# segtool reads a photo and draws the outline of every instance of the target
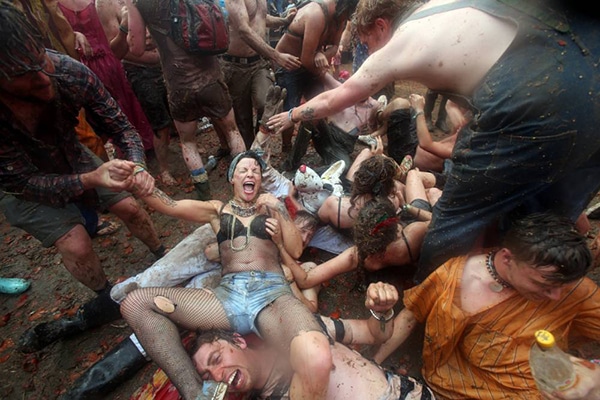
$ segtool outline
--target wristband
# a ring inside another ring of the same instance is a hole
[[[424,115],[424,111],[419,111],[411,118],[414,120],[420,115]]]
[[[370,312],[373,317],[377,320],[381,322],[386,323],[390,321],[394,318],[395,313],[393,308],[387,311],[388,312],[382,313],[376,312],[371,309],[369,309]]]
[[[294,107],[292,108],[288,111],[288,120],[292,122],[292,123],[296,123],[299,121],[294,121],[293,116],[293,110],[296,108]]]
[[[119,25],[119,30],[125,34],[127,35],[129,31],[128,28],[121,25]]]

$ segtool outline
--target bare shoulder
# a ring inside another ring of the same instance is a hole
[[[465,7],[405,22],[396,30],[385,51],[386,55],[395,57],[394,61],[400,63],[399,79],[413,79],[429,87],[455,91],[464,94],[470,94],[476,85],[506,50],[516,35],[517,29],[514,24],[473,8]],[[431,1],[421,8],[430,8],[449,1]],[[462,21],[458,25],[455,21]]]

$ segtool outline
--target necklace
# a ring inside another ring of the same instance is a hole
[[[490,283],[489,286],[490,290],[497,293],[501,292],[505,288],[512,288],[512,286],[498,275],[496,268],[494,264],[494,257],[496,253],[495,251],[490,251],[486,258],[486,266],[489,273],[494,280],[494,282]]]
[[[236,219],[233,215],[231,218],[230,233],[230,241],[229,246],[232,251],[237,252],[241,251],[247,248],[249,244],[250,229],[250,225],[252,221],[250,221],[250,223],[246,228],[246,232],[245,241],[243,245],[239,247],[235,247],[233,244],[234,237],[235,233],[235,225]]]
[[[237,204],[233,199],[229,201],[229,204],[234,214],[242,218],[251,216],[255,214],[257,208],[255,204],[253,204],[249,207],[244,207],[238,204]]]

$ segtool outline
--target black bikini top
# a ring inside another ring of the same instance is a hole
[[[223,242],[241,236],[245,237],[247,234],[247,229],[239,219],[235,215],[227,213],[221,213],[220,220],[220,228],[217,234],[217,240],[219,245]],[[256,237],[260,239],[270,240],[272,238],[267,231],[265,223],[268,216],[263,214],[260,214],[253,218],[250,223],[248,236]],[[232,218],[234,219],[233,224],[233,235],[232,232]]]

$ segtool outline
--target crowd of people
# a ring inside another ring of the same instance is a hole
[[[579,378],[575,386],[550,393],[537,388],[527,359],[537,330],[550,330],[563,350],[576,340],[596,340],[600,331],[600,291],[586,275],[599,259],[600,236],[588,244],[585,208],[599,190],[600,140],[593,132],[600,121],[600,26],[597,14],[585,6],[561,1],[305,0],[271,15],[267,0],[225,0],[221,11],[229,30],[229,46],[223,54],[192,53],[174,40],[171,17],[173,0],[0,0],[0,209],[10,224],[27,232],[45,247],[56,247],[69,274],[97,295],[71,315],[27,327],[17,345],[24,354],[38,351],[59,340],[123,317],[133,332],[61,393],[61,399],[102,398],[151,359],[164,371],[183,399],[211,399],[225,391],[248,399],[285,398],[294,399],[600,399],[600,369],[585,360],[572,359]],[[92,241],[102,226],[98,212],[114,213],[157,259],[152,266],[116,285],[105,273]],[[317,315],[320,290],[330,278],[353,270],[361,271],[370,316],[362,320],[329,318]],[[424,328],[421,376],[406,376],[380,367],[420,323]],[[178,185],[169,165],[170,132],[176,132],[195,193],[189,198],[172,199],[155,184]],[[199,224],[198,229],[170,250],[163,245],[145,206],[165,215]],[[338,80],[340,50],[352,35],[369,55],[350,76]],[[215,198],[208,177],[219,160],[228,160],[227,179],[232,191],[230,199]],[[215,157],[205,164],[197,148],[208,118],[220,143]],[[368,281],[374,272],[384,269],[413,276],[411,288],[396,288],[391,283]],[[405,97],[378,96],[396,81],[416,81],[428,89]],[[323,264],[300,261],[307,247],[322,248],[334,256]],[[0,277],[0,288],[9,294],[29,289],[28,282]],[[377,346],[372,362],[346,346],[357,344]],[[181,331],[196,332],[196,344],[190,351],[181,342]],[[306,165],[305,153],[311,142],[322,162]],[[269,29],[280,29],[281,37],[273,47],[268,40]],[[153,172],[145,160],[153,150],[159,168]],[[272,152],[281,152],[282,165],[271,165]],[[435,125],[432,115],[437,96],[442,97]],[[272,146],[280,134],[281,147]]]

